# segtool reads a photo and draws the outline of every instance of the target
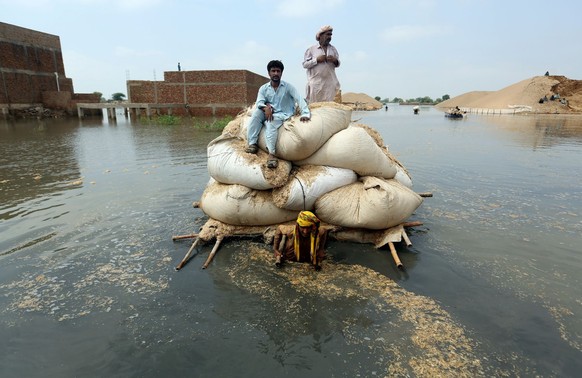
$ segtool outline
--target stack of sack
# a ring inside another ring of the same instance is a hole
[[[256,155],[245,152],[247,128],[252,113],[252,109],[238,116],[226,126],[221,135],[208,144],[208,168],[211,178],[200,200],[199,206],[209,217],[230,225],[245,226],[261,226],[274,225],[295,220],[299,211],[306,210],[312,211],[324,222],[336,226],[377,230],[393,227],[405,221],[422,204],[422,197],[411,190],[412,182],[404,167],[391,155],[377,132],[366,125],[357,124],[351,121],[351,108],[332,102],[310,104],[312,116],[309,122],[301,122],[298,114],[285,122],[279,130],[276,151],[279,162],[277,169],[266,168],[267,157],[264,127],[259,136],[259,151]]]

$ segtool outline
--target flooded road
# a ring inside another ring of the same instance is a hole
[[[437,376],[576,376],[582,365],[582,310],[580,273],[582,264],[582,117],[554,116],[470,116],[453,121],[431,107],[422,108],[417,116],[406,106],[371,112],[354,112],[351,118],[375,128],[412,175],[415,192],[433,192],[411,218],[425,223],[410,232],[412,247],[397,246],[406,272],[397,271],[387,249],[358,244],[330,241],[322,272],[317,273],[300,264],[292,264],[276,271],[270,250],[260,239],[227,240],[207,270],[201,268],[212,246],[198,247],[196,256],[179,272],[173,270],[191,245],[188,241],[172,242],[171,235],[195,232],[207,219],[191,202],[199,200],[209,178],[206,168],[206,145],[220,133],[199,130],[187,125],[132,124],[119,115],[118,122],[63,120],[0,122],[0,360],[0,377],[73,376],[151,377],[163,375],[272,377]]]

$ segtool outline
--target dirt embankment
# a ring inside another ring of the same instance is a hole
[[[519,82],[497,91],[477,91],[469,92],[440,103],[436,106],[443,109],[458,106],[464,109],[519,109],[523,111],[535,113],[582,113],[582,80],[574,80],[561,76],[537,76]],[[539,101],[545,99],[547,101]]]
[[[370,96],[363,93],[356,93],[348,92],[346,93],[342,93],[341,97],[342,101],[342,104],[349,106],[354,110],[377,110],[382,108],[383,104]]]

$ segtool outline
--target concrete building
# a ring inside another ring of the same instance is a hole
[[[66,77],[61,48],[60,38],[57,36],[0,22],[0,107],[4,114],[11,114],[28,109],[41,109],[58,110],[70,115],[76,114],[76,102],[100,102],[100,96],[93,94],[75,94],[72,79]]]

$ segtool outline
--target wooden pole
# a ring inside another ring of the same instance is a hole
[[[393,258],[396,264],[396,265],[399,269],[403,269],[404,268],[399,258],[396,250],[393,243],[392,242],[388,242],[389,247]]]
[[[404,229],[403,228],[401,235],[405,242],[407,247],[410,247],[412,244],[409,238]]]
[[[223,237],[217,237],[216,243],[215,244],[212,250],[202,268],[205,269],[206,269],[214,257],[215,254],[223,239]]]
[[[412,227],[419,226],[423,225],[423,222],[419,221],[414,221],[410,222],[406,222],[402,224],[404,228],[405,227]]]
[[[180,270],[188,261],[190,258],[192,251],[193,251],[200,240],[199,236],[192,244],[192,245],[182,260],[176,268],[176,270]]]
[[[189,239],[193,238],[198,237],[198,234],[192,233],[194,234],[182,235],[178,235],[172,236],[172,239],[173,241],[185,239]]]
[[[424,193],[418,193],[419,196],[424,197],[433,197],[433,194],[430,192],[426,192]]]

